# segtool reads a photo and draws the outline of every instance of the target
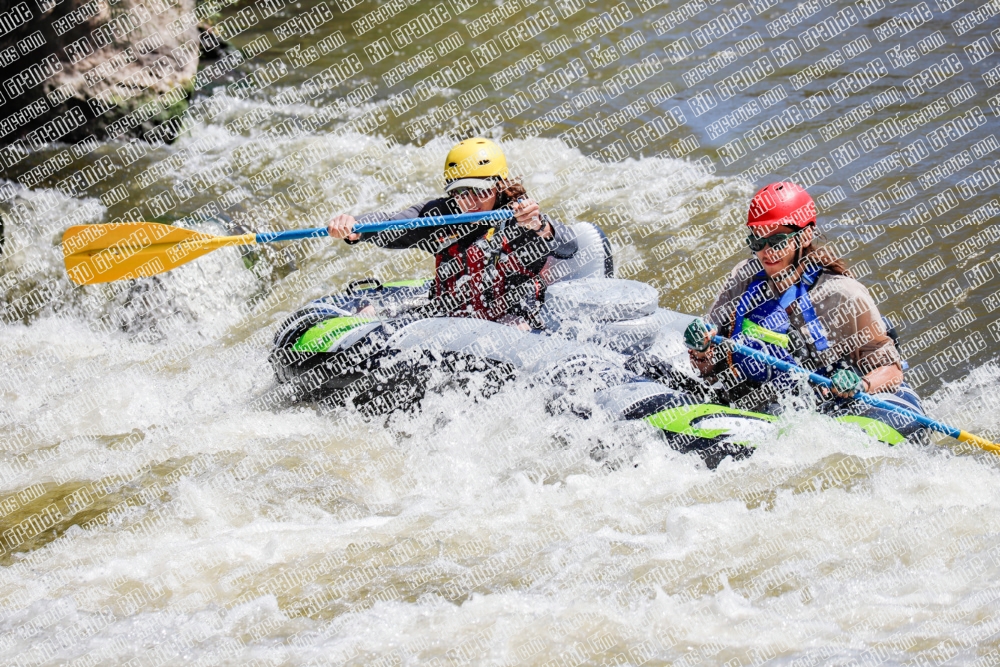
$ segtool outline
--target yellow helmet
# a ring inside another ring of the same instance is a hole
[[[469,187],[484,188],[491,187],[496,179],[507,179],[509,172],[504,154],[496,144],[488,139],[476,137],[459,142],[449,152],[445,160],[444,176],[447,183],[446,193],[458,187]]]

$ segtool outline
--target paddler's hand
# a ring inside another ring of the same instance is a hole
[[[533,231],[546,238],[551,238],[551,231],[548,226],[541,218],[540,209],[537,202],[529,198],[523,198],[512,204],[511,208],[517,223],[522,228]]]
[[[327,229],[330,237],[340,239],[344,239],[350,241],[356,241],[362,238],[360,234],[351,232],[353,228],[357,223],[356,219],[352,216],[347,214],[340,214],[328,223]]]
[[[863,388],[863,381],[857,374],[848,369],[842,369],[835,372],[831,377],[831,392],[836,396],[840,398],[850,398]]]
[[[714,363],[713,359],[714,353],[712,339],[717,333],[716,327],[696,317],[688,326],[684,333],[684,341],[689,350],[689,358],[693,367],[704,377],[708,378],[714,375]]]
[[[689,359],[692,365],[699,374],[707,380],[713,380],[715,377],[714,345],[703,352],[689,350]]]
[[[717,333],[717,328],[699,318],[694,318],[684,331],[684,341],[685,345],[689,350],[703,353],[709,350],[712,345],[712,339]]]

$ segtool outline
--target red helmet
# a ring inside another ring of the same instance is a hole
[[[788,182],[779,182],[767,185],[755,195],[750,205],[747,222],[748,227],[785,225],[801,229],[816,221],[816,208],[813,200],[807,192],[796,184]]]

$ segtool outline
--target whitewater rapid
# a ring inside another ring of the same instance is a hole
[[[163,276],[124,286],[73,287],[62,269],[58,241],[66,220],[104,222],[107,210],[95,200],[74,200],[51,190],[21,191],[5,206],[24,206],[25,216],[7,227],[6,302],[26,304],[0,328],[2,458],[0,496],[5,530],[21,542],[4,554],[0,574],[0,660],[14,664],[379,664],[654,664],[897,664],[916,659],[972,663],[998,645],[998,466],[993,457],[948,443],[887,447],[849,425],[835,425],[804,404],[788,412],[750,459],[708,470],[697,456],[677,454],[650,425],[548,414],[545,393],[522,377],[486,401],[445,384],[415,411],[368,420],[350,410],[289,403],[278,390],[267,357],[272,334],[293,309],[376,270],[389,279],[428,276],[431,261],[414,253],[362,251],[325,241],[244,259],[238,249],[222,249]],[[665,308],[694,302],[690,287],[672,291],[656,253],[708,247],[713,224],[731,225],[749,191],[744,183],[706,173],[691,162],[656,156],[607,165],[551,139],[514,141],[509,157],[551,209],[593,204],[611,216],[641,198],[658,201],[628,234],[611,235],[620,272],[659,282]],[[287,140],[282,156],[319,140],[328,156],[293,178],[307,184],[355,157],[358,167],[326,182],[326,198],[351,193],[350,212],[399,206],[434,193],[444,139],[415,147],[346,133]],[[931,414],[985,434],[1000,428],[992,400],[1000,369],[988,363],[925,399]],[[384,150],[410,169],[406,180],[386,185],[369,155]],[[247,138],[222,137],[183,168],[187,174],[226,155]],[[209,123],[165,151],[183,150],[221,129]],[[314,212],[294,208],[274,226],[306,226]],[[224,221],[186,219],[180,224],[225,234]],[[697,199],[701,213],[688,221],[669,216]],[[160,175],[159,187],[172,187],[185,172]],[[49,296],[43,307],[30,310],[32,292]],[[677,235],[682,221],[699,233]],[[224,188],[247,186],[244,174]]]

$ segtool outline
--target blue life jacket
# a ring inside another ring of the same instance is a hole
[[[789,333],[792,327],[786,310],[793,302],[797,302],[813,347],[818,351],[826,351],[830,346],[823,327],[807,292],[815,283],[824,267],[811,264],[797,282],[777,298],[769,297],[770,289],[764,271],[759,272],[751,281],[737,304],[731,337],[736,342],[786,361],[798,364],[789,351]],[[733,363],[744,377],[759,382],[769,381],[773,376],[772,368],[734,351],[732,358]]]
[[[819,353],[830,348],[823,326],[808,295],[808,291],[814,284],[824,269],[820,266],[812,265],[804,272],[799,281],[776,299],[770,296],[766,274],[762,271],[753,278],[737,304],[732,336],[735,341],[788,362],[800,364],[801,360],[794,359],[789,351],[791,323],[786,310],[793,302],[797,302],[813,347]],[[732,361],[746,377],[759,382],[764,382],[772,378],[772,369],[735,353]],[[898,337],[891,322],[883,316],[883,320],[888,334],[898,346]],[[825,375],[843,364],[836,364],[832,367],[815,369],[819,374]],[[907,361],[900,359],[904,371],[909,368]]]

